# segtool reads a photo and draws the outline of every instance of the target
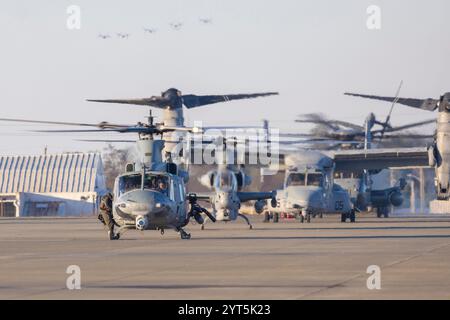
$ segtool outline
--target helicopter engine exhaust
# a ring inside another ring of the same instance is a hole
[[[136,229],[142,231],[146,229],[147,229],[149,222],[147,217],[145,216],[138,216],[136,219]]]

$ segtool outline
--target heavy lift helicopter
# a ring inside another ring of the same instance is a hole
[[[163,135],[164,133],[177,131],[198,132],[198,128],[172,127],[154,123],[150,112],[147,123],[139,123],[135,125],[126,125],[103,122],[96,124],[46,121],[15,119],[0,119],[2,121],[89,127],[89,129],[61,130],[41,130],[37,132],[70,133],[92,132],[96,133],[105,132],[136,133],[140,136],[136,142],[141,158],[139,162],[128,164],[125,173],[115,178],[113,205],[113,216],[116,223],[119,227],[118,237],[127,230],[158,230],[163,234],[166,229],[172,229],[180,233],[181,239],[190,239],[191,235],[183,229],[189,222],[192,217],[201,225],[204,221],[202,213],[206,215],[211,221],[215,222],[215,217],[197,203],[197,198],[195,194],[186,194],[185,184],[188,179],[188,172],[181,169],[171,159],[170,154],[163,160],[164,139],[154,139],[154,135]],[[160,188],[161,183],[167,187]]]

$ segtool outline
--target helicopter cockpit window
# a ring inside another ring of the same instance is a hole
[[[146,178],[144,182],[144,189],[151,190],[153,190],[164,193],[164,194],[168,195],[169,187],[169,182],[167,177],[166,176],[158,175],[146,175]]]
[[[221,190],[232,190],[236,189],[237,183],[234,173],[230,172],[224,172],[217,174],[215,181],[215,187]]]
[[[140,189],[141,187],[141,175],[127,175],[129,176],[124,176],[120,178],[119,183],[119,195],[126,193],[133,190]]]
[[[169,188],[169,184],[168,177],[161,175],[157,175],[147,174],[144,181],[144,189],[149,190],[153,190],[164,193],[168,195]],[[119,195],[130,191],[135,190],[141,189],[142,185],[142,174],[135,174],[133,175],[129,175],[121,177],[119,181]]]
[[[305,180],[306,182],[305,175],[306,174],[300,173],[293,173],[289,175],[287,181],[287,186],[305,186]]]
[[[323,179],[323,175],[320,173],[308,173],[307,180],[307,185],[310,186],[322,186]]]

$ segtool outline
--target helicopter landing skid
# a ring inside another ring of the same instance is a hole
[[[116,233],[119,237],[125,233],[125,232],[136,228],[135,227],[134,225],[124,225],[120,227]]]
[[[248,218],[244,215],[240,213],[239,212],[238,217],[240,217],[245,220],[248,225],[250,230],[254,229],[253,228],[253,227]]]

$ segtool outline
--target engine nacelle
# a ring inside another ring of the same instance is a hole
[[[266,207],[266,202],[263,200],[259,200],[255,202],[254,206],[256,213],[261,214],[264,210],[265,205]]]
[[[389,200],[390,204],[394,206],[394,207],[398,207],[402,205],[404,200],[403,196],[401,192],[397,190],[395,190],[389,194]]]
[[[214,183],[215,171],[209,171],[209,172],[204,175],[203,175],[198,179],[201,184],[206,187],[210,189],[212,188]]]
[[[370,195],[371,199],[371,205],[374,207],[386,207],[391,206],[398,207],[402,205],[404,200],[403,196],[401,192],[398,188],[390,188],[392,189],[380,190],[372,190]]]
[[[252,179],[250,176],[246,175],[244,171],[242,170],[238,171],[240,172],[235,173],[236,178],[238,185],[238,189],[241,189],[252,184]]]

